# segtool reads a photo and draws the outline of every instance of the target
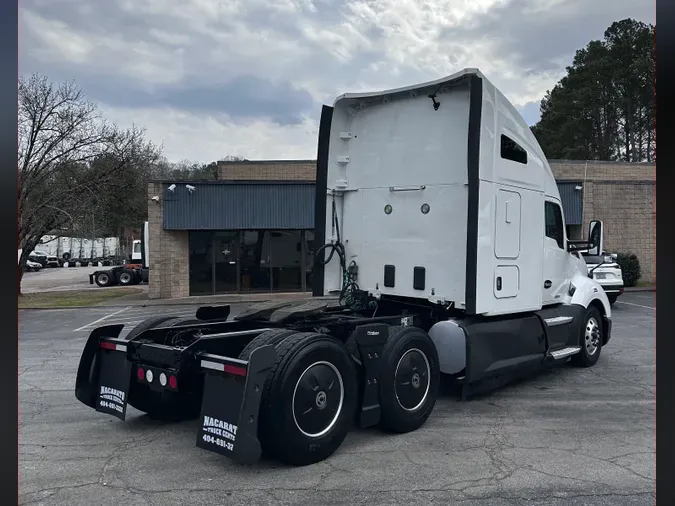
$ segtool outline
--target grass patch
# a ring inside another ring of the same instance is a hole
[[[23,294],[19,299],[19,309],[27,309],[62,308],[80,306],[92,306],[113,299],[128,295],[140,293],[142,290],[138,288],[125,287],[123,288],[104,288],[80,290],[43,292],[37,293]]]

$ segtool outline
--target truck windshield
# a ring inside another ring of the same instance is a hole
[[[141,243],[139,242],[135,243],[134,242],[133,251],[135,253],[140,253],[141,251]]]

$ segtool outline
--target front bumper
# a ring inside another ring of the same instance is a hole
[[[624,285],[623,283],[617,284],[604,284],[600,282],[599,282],[606,294],[617,295],[623,294],[624,290]]]

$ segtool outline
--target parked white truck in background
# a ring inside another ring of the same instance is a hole
[[[100,287],[105,287],[117,285],[127,286],[149,281],[148,222],[144,222],[141,234],[142,239],[133,240],[132,252],[128,255],[128,261],[121,265],[115,266],[109,269],[97,270],[89,275],[90,280],[90,284],[96,284]]]
[[[479,70],[467,69],[440,80],[381,92],[345,94],[323,109],[319,128],[315,214],[315,239],[320,244],[313,272],[314,300],[283,300],[254,305],[228,321],[229,307],[201,307],[195,322],[163,314],[142,322],[120,340],[121,325],[101,326],[92,332],[82,353],[76,381],[76,398],[95,410],[125,419],[127,403],[155,418],[174,419],[200,418],[196,445],[241,462],[254,462],[264,450],[269,456],[300,466],[326,459],[341,445],[354,420],[362,427],[379,426],[392,432],[411,432],[422,426],[434,410],[442,373],[461,383],[464,397],[495,382],[570,359],[577,366],[592,367],[611,336],[611,307],[603,288],[590,276],[579,251],[602,250],[602,222],[591,222],[592,236],[585,243],[567,241],[560,195],[548,162],[524,119]]]

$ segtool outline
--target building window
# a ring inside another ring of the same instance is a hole
[[[527,164],[527,152],[520,145],[510,138],[502,134],[501,137],[501,158],[509,160],[523,164]]]
[[[284,292],[299,291],[303,288],[302,249],[302,236],[301,231],[289,230],[284,231],[273,231],[270,233],[271,257],[270,265],[272,278],[272,290],[276,292]]]
[[[559,248],[564,249],[564,228],[561,208],[558,204],[547,201],[545,204],[545,236],[555,240]]]
[[[213,252],[212,248],[213,240],[213,234],[209,231],[189,231],[189,292],[191,296],[198,295],[205,295],[213,293]]]
[[[271,291],[270,262],[270,232],[266,230],[247,230],[242,232],[242,236],[239,259],[240,265],[240,290],[243,292],[252,292]]]

